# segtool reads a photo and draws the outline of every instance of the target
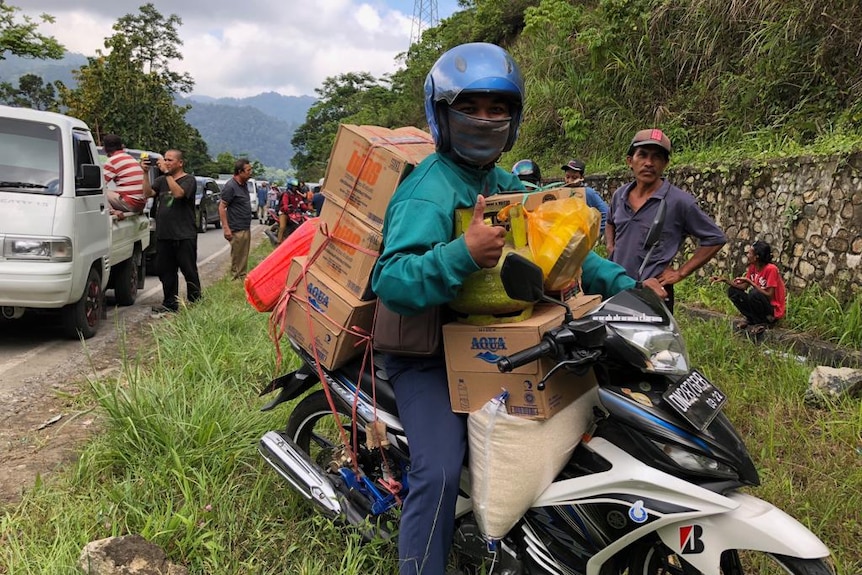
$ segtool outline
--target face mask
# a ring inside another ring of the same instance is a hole
[[[501,154],[508,138],[511,118],[492,120],[477,118],[449,108],[448,113],[449,133],[451,149],[460,158],[470,165],[480,167],[490,164],[497,160]]]

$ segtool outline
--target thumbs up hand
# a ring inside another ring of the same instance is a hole
[[[471,222],[465,234],[465,241],[469,252],[476,264],[483,268],[494,267],[501,256],[505,241],[505,229],[498,226],[489,226],[484,221],[484,212],[486,204],[484,196],[478,194]]]

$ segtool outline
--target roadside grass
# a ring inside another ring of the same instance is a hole
[[[188,566],[190,574],[371,574],[396,573],[396,548],[390,541],[361,545],[358,533],[335,527],[320,516],[261,460],[254,447],[263,432],[284,426],[291,406],[260,414],[258,390],[277,373],[273,344],[267,334],[268,314],[257,313],[246,301],[240,283],[223,281],[207,289],[201,303],[152,325],[152,347],[127,350],[123,368],[116,376],[88,381],[91,397],[103,414],[101,431],[82,450],[78,463],[27,490],[22,502],[0,515],[0,573],[12,575],[70,575],[85,543],[104,537],[137,533],[164,548],[172,561]],[[792,354],[770,353],[731,333],[728,321],[706,321],[679,314],[693,363],[730,396],[725,412],[739,428],[760,471],[763,485],[751,492],[775,504],[811,528],[832,550],[840,575],[862,573],[862,527],[859,520],[862,493],[862,406],[852,400],[817,411],[801,403],[811,366],[798,363]],[[296,360],[285,348],[284,371]]]
[[[797,293],[788,293],[786,314],[780,323],[780,327],[837,345],[857,350],[862,350],[862,292],[854,293],[848,290],[838,289],[838,293],[848,293],[846,301],[842,301],[833,293],[825,290],[814,284]],[[675,286],[676,300],[682,303],[723,313],[727,315],[741,317],[726,295],[726,284],[712,284],[708,278],[692,277]]]

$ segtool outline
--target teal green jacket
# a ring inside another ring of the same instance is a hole
[[[458,164],[446,155],[434,153],[419,164],[399,186],[389,204],[384,220],[383,249],[372,275],[372,290],[390,310],[403,315],[415,315],[430,307],[444,304],[454,299],[465,278],[480,269],[470,255],[463,235],[453,239],[456,209],[473,207],[479,193],[486,197],[505,192],[524,190],[523,183],[514,175],[498,167],[486,171]],[[583,265],[582,284],[586,293],[600,293],[605,297],[634,286],[634,280],[626,276],[623,268],[591,252]]]

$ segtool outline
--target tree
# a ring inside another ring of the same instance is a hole
[[[199,133],[186,122],[185,114],[189,107],[175,105],[175,95],[191,91],[194,82],[188,74],[179,74],[170,70],[169,61],[181,59],[178,31],[181,20],[175,14],[166,18],[159,13],[152,3],[140,7],[140,14],[122,16],[112,27],[117,33],[105,40],[106,54],[101,50],[76,72],[78,87],[73,90],[64,89],[61,94],[62,100],[72,114],[87,122],[99,140],[107,133],[118,133],[129,147],[159,151],[175,147],[184,151],[187,166],[202,165],[209,160],[205,144]]]
[[[303,181],[315,181],[323,176],[339,123],[347,123],[389,125],[390,118],[388,111],[391,101],[391,91],[368,73],[348,73],[326,79],[322,87],[315,90],[320,99],[310,108],[305,122],[294,133],[291,143],[296,153],[290,161]]]
[[[42,59],[61,59],[65,51],[64,47],[56,41],[53,37],[45,36],[36,31],[40,23],[27,16],[23,16],[20,20],[16,18],[17,7],[6,4],[4,0],[0,0],[0,60],[4,59],[7,52],[14,55]],[[54,23],[54,18],[47,14],[41,14],[39,18],[43,23]]]
[[[58,111],[55,86],[51,84],[45,84],[40,76],[32,74],[24,74],[19,79],[19,85],[17,89],[9,83],[0,83],[0,102],[15,106],[35,109],[39,110]]]

